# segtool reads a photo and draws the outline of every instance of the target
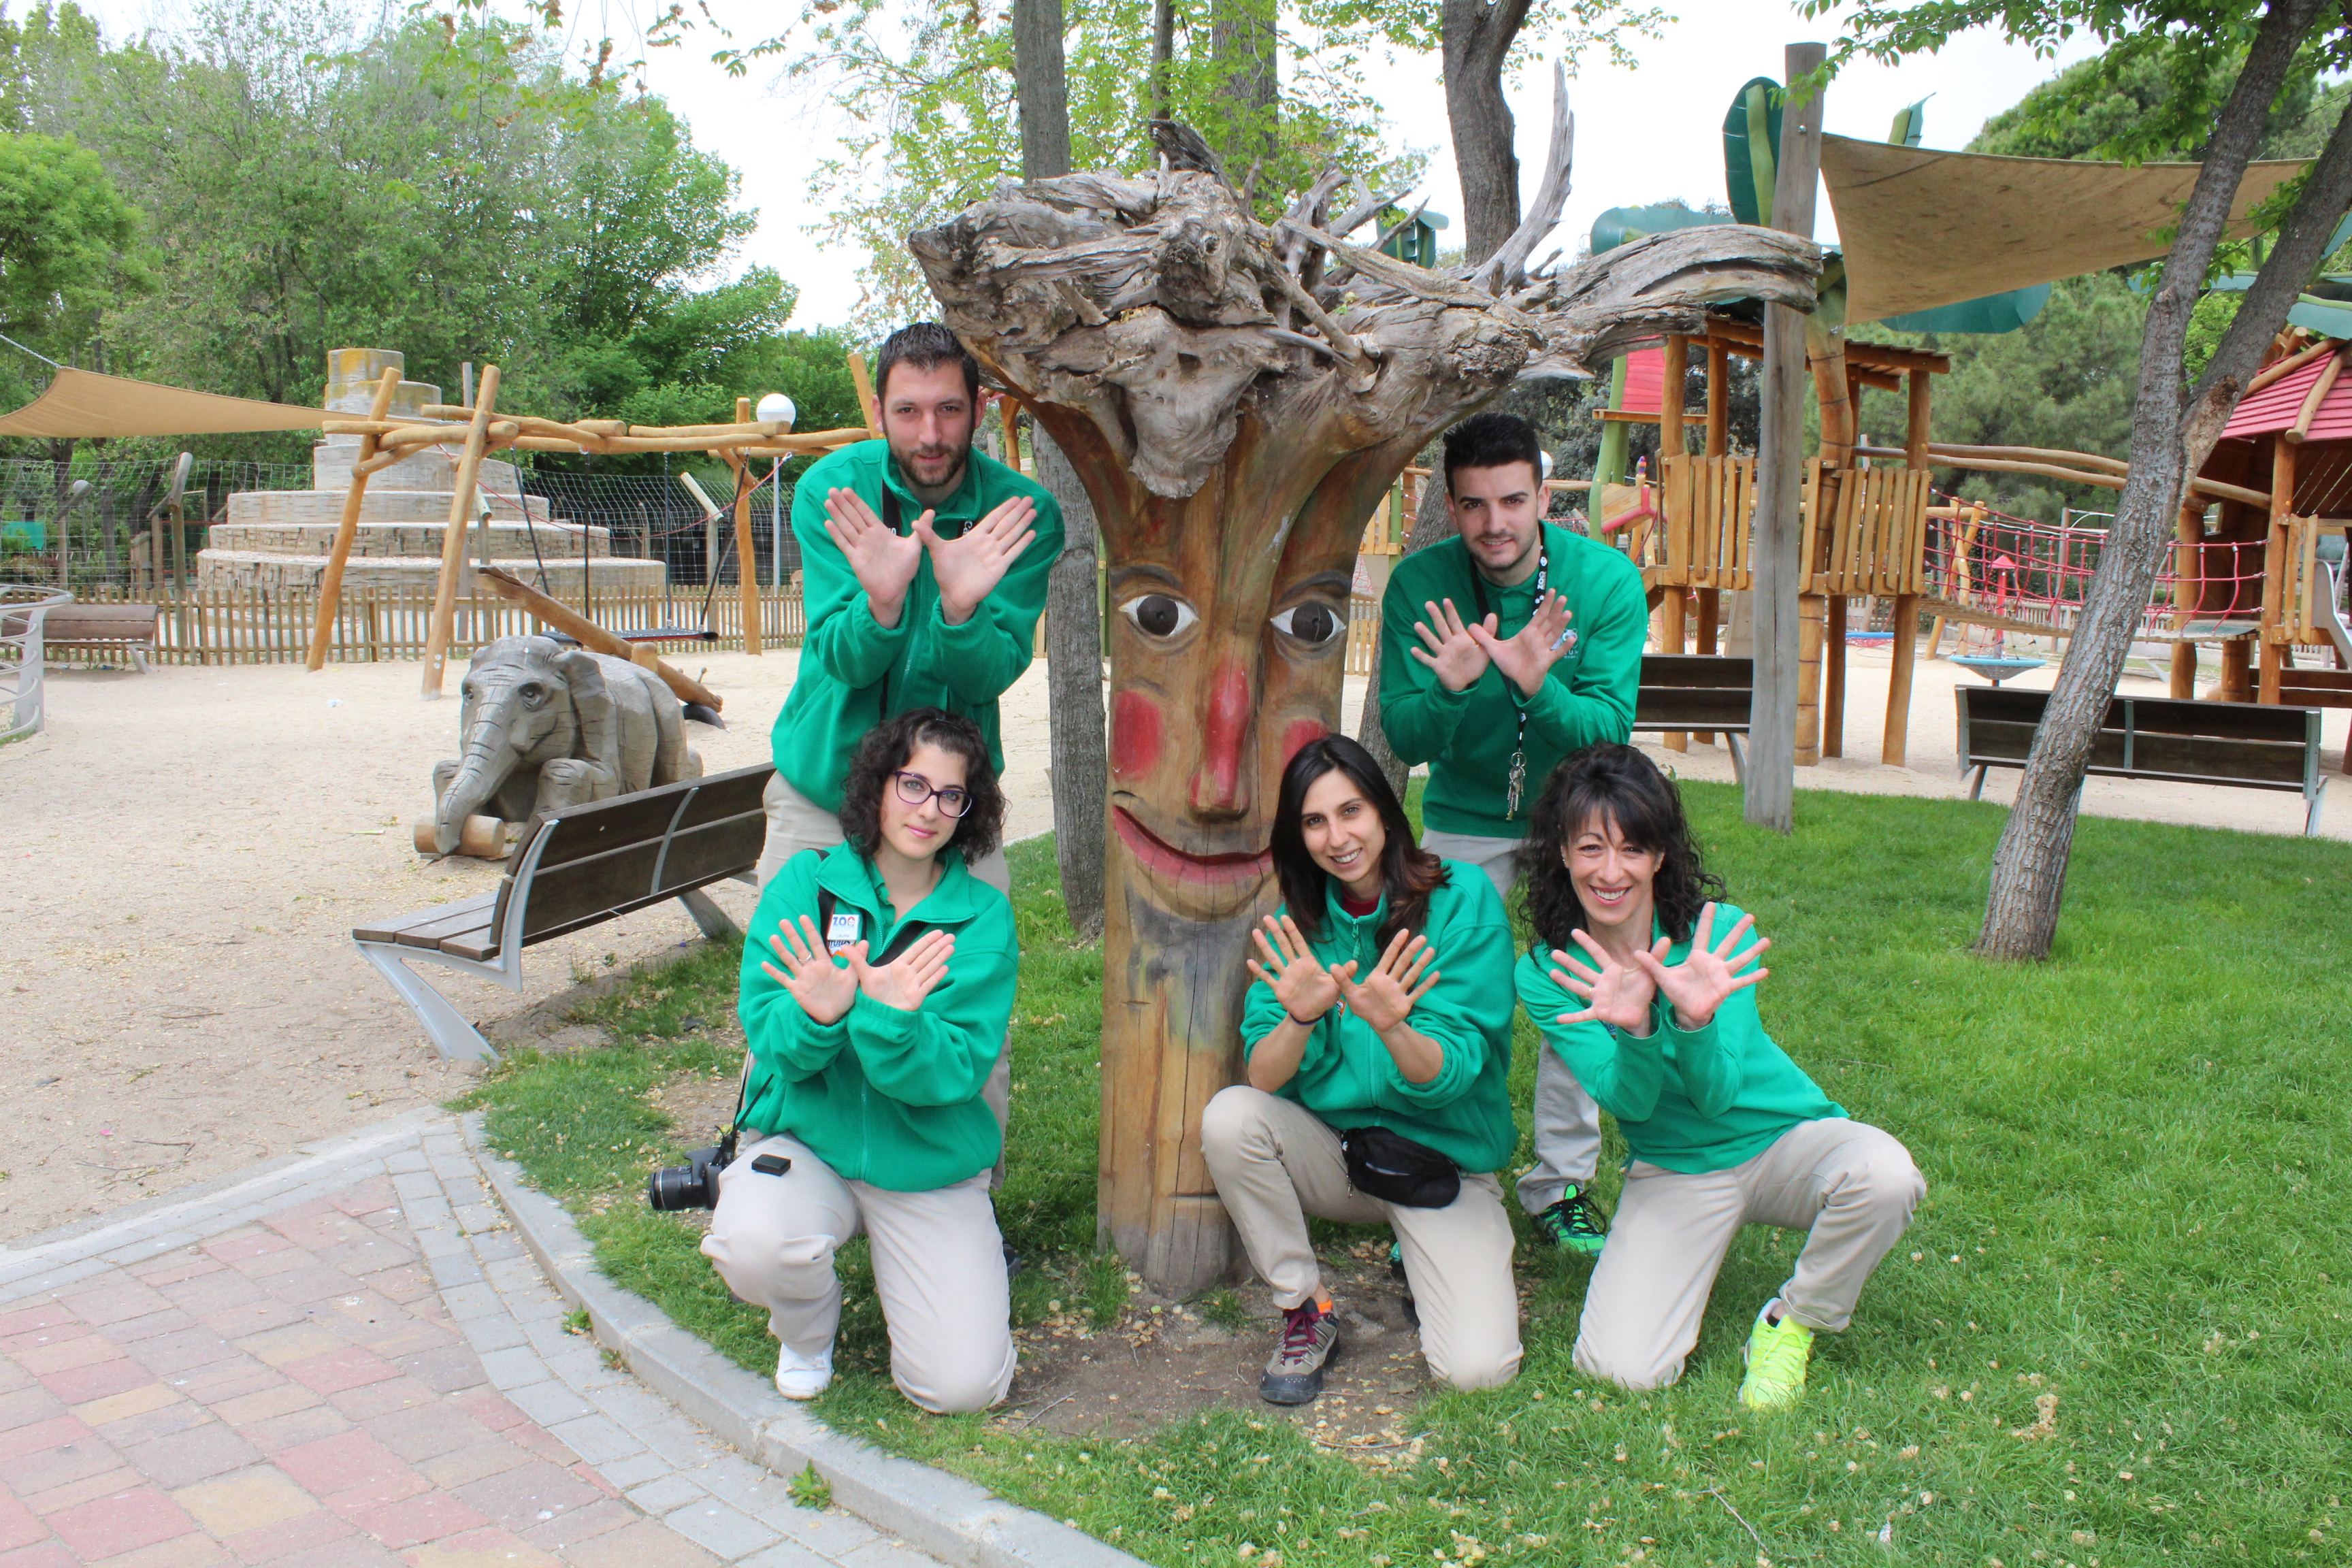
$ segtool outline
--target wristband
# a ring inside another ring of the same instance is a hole
[[[1321,1021],[1328,1016],[1328,1010],[1313,1020],[1299,1019],[1295,1014],[1289,1014],[1286,1007],[1286,1015],[1291,1022],[1302,1027],[1310,1029],[1318,1026]]]

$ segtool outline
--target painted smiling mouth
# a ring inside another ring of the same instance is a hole
[[[1223,882],[1241,881],[1262,877],[1271,871],[1271,850],[1199,855],[1181,850],[1154,835],[1123,807],[1113,806],[1113,823],[1121,838],[1144,866],[1160,874],[1196,881]]]

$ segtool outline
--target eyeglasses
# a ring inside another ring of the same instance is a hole
[[[952,818],[960,818],[968,813],[971,804],[970,792],[957,786],[936,788],[920,774],[902,771],[895,773],[898,797],[908,805],[919,805],[936,795],[940,812]]]

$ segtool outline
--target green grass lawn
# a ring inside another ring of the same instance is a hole
[[[1796,1414],[1766,1419],[1736,1407],[1740,1344],[1753,1312],[1784,1278],[1801,1238],[1750,1228],[1727,1260],[1689,1374],[1676,1389],[1635,1397],[1586,1384],[1568,1360],[1588,1267],[1534,1253],[1522,1234],[1521,1276],[1534,1282],[1525,1374],[1506,1391],[1428,1396],[1415,1414],[1423,1459],[1394,1473],[1363,1469],[1245,1410],[1214,1413],[1129,1442],[1071,1439],[913,1412],[887,1384],[881,1327],[851,1253],[842,1374],[818,1408],[833,1421],[1166,1563],[1737,1563],[1799,1560],[2021,1565],[2346,1562],[2352,1528],[2352,1247],[2337,1202],[2352,1183],[2344,1105],[2352,1036],[2352,846],[2087,818],[2080,826],[2057,952],[2041,966],[1997,967],[1969,956],[2002,811],[1992,805],[1805,793],[1790,839],[1748,829],[1732,787],[1684,785],[1713,864],[1776,947],[1759,1004],[1776,1037],[1848,1110],[1904,1138],[1931,1188],[1911,1233],[1865,1293],[1853,1330],[1818,1342],[1810,1395]],[[761,1316],[730,1300],[680,1221],[643,1209],[642,1173],[683,1146],[642,1093],[681,1069],[733,1073],[740,1037],[682,1020],[731,1016],[736,954],[710,949],[600,1004],[616,1047],[503,1067],[478,1091],[493,1138],[580,1214],[605,1269],[760,1373],[773,1366]],[[1049,1295],[1114,1306],[1125,1290],[1117,1261],[1092,1255],[1099,953],[1069,942],[1048,842],[1013,851],[1024,954],[1005,1232],[1033,1266],[1016,1278],[1015,1315],[1034,1320]],[[1534,1035],[1522,1018],[1515,1078],[1524,1126]]]

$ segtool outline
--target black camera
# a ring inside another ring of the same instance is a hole
[[[719,1144],[688,1152],[687,1164],[654,1170],[647,1177],[646,1198],[651,1208],[656,1211],[675,1211],[697,1207],[714,1210],[719,1196],[719,1173],[733,1161],[737,1140],[731,1130]]]

